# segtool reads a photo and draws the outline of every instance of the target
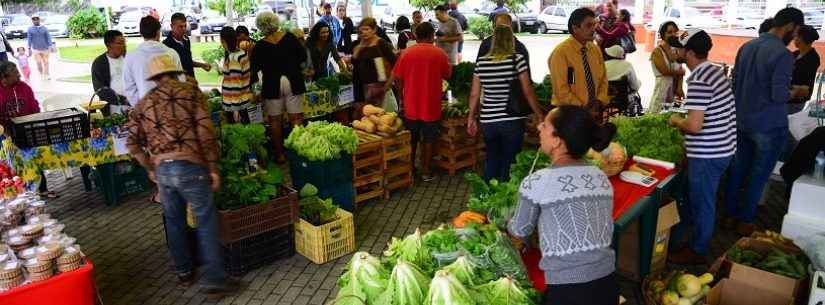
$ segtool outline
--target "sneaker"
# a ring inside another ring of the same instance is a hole
[[[421,178],[424,182],[429,182],[435,180],[436,177],[434,175],[430,174],[423,174],[422,173]]]
[[[758,226],[752,223],[748,223],[742,222],[737,225],[736,231],[739,235],[743,237],[747,237],[751,236],[754,232],[759,230]]]
[[[213,301],[218,301],[227,296],[230,296],[236,294],[240,288],[240,284],[237,280],[231,279],[227,279],[223,287],[219,288],[209,288],[205,289],[205,293],[208,300]]]
[[[178,282],[177,287],[182,288],[188,288],[195,284],[195,276],[193,272],[189,272],[187,273],[179,274],[177,275],[178,279]]]
[[[667,260],[672,263],[682,265],[703,265],[707,263],[707,260],[702,256],[696,253],[688,247],[686,247],[673,253],[669,254]]]

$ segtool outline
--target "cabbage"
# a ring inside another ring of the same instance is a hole
[[[474,280],[476,277],[476,265],[465,256],[461,254],[456,261],[449,265],[448,265],[441,269],[447,271],[456,277],[462,284],[471,287],[477,286]]]
[[[381,263],[379,259],[372,256],[365,252],[357,252],[353,256],[348,265],[346,272],[339,278],[338,283],[340,288],[335,304],[338,305],[362,305],[365,303],[369,305],[378,304],[377,300],[387,287],[388,273]]]
[[[379,299],[378,304],[387,305],[420,305],[426,297],[430,280],[415,266],[402,260],[398,260],[393,270],[386,290]]]
[[[509,277],[503,277],[495,281],[476,287],[476,288],[482,295],[482,299],[486,305],[531,305],[535,304],[526,290],[519,287],[513,279]]]
[[[423,305],[475,305],[477,304],[471,295],[469,290],[458,281],[455,276],[449,272],[444,270],[439,270],[435,275],[430,285],[428,294]]]
[[[420,230],[416,229],[415,233],[409,235],[402,240],[397,238],[393,237],[389,245],[387,250],[384,251],[384,255],[392,265],[399,259],[401,259],[417,266],[426,274],[431,275],[435,267],[436,263],[430,253],[429,248],[425,246]]]

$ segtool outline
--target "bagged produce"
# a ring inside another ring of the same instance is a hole
[[[411,263],[417,266],[426,274],[431,274],[435,267],[436,263],[425,244],[420,230],[416,229],[414,233],[407,236],[404,239],[400,239],[393,237],[387,249],[383,253],[390,263],[393,264],[400,259]]]
[[[476,290],[480,293],[481,297],[480,303],[482,302],[489,305],[531,305],[535,304],[535,293],[528,290],[531,289],[522,289],[511,277],[503,277],[499,279],[477,287]]]
[[[426,276],[414,265],[402,260],[398,260],[392,271],[386,291],[380,297],[378,304],[387,305],[417,305],[422,304],[427,295],[430,282],[430,278]]]
[[[425,233],[423,237],[424,243],[431,252],[432,256],[437,262],[439,266],[447,265],[455,261],[459,254],[458,244],[460,241],[454,230],[443,225],[438,228]]]
[[[518,251],[515,249],[510,240],[504,233],[497,231],[496,234],[496,242],[488,248],[488,255],[496,267],[499,276],[507,276],[512,277],[520,281],[524,281],[528,279],[526,267],[525,266]]]
[[[388,284],[388,273],[384,268],[380,260],[365,252],[357,252],[353,256],[349,263],[345,272],[338,281],[338,285],[340,289],[334,304],[339,305],[374,305],[381,304],[376,301],[386,289]]]
[[[428,295],[423,304],[428,305],[475,305],[477,304],[475,300],[468,289],[449,272],[444,270],[442,270],[435,273],[435,275],[430,285]]]
[[[797,242],[799,246],[809,258],[815,270],[825,270],[825,234],[819,233],[821,234],[815,234],[800,238]]]

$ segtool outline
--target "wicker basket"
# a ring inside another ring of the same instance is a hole
[[[355,250],[354,225],[352,214],[340,208],[336,211],[337,220],[318,226],[314,226],[301,218],[295,228],[295,233],[296,251],[316,264],[322,264],[343,256]]]

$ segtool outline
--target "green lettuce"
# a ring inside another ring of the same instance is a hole
[[[386,291],[380,297],[378,304],[385,305],[421,305],[427,295],[430,279],[426,276],[414,265],[403,260],[398,260],[392,271]]]
[[[428,294],[423,305],[477,305],[476,301],[473,297],[468,289],[453,275],[449,271],[441,270],[436,273],[430,285]]]
[[[335,302],[336,305],[378,305],[377,300],[386,289],[388,284],[388,273],[381,263],[379,259],[372,256],[366,252],[357,252],[353,256],[349,263],[345,272],[338,281],[338,285],[340,289]]]
[[[400,259],[414,264],[427,274],[431,275],[436,265],[435,259],[431,256],[429,248],[424,243],[422,235],[418,228],[414,233],[409,235],[403,239],[400,239],[393,237],[387,249],[383,254],[391,264],[395,264],[396,261]]]
[[[453,275],[464,285],[468,287],[472,287],[476,286],[476,270],[477,266],[470,260],[464,255],[460,255],[456,261],[449,265],[448,265],[441,269],[447,271]]]
[[[526,289],[522,289],[514,280],[508,277],[503,277],[499,279],[477,287],[475,288],[481,295],[481,300],[484,304],[491,305],[535,305],[534,299],[531,298],[531,294]]]

